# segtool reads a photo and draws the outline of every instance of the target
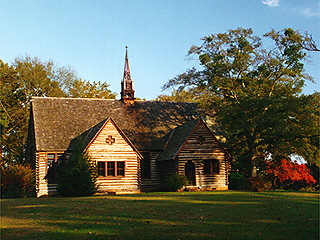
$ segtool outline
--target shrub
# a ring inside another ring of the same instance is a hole
[[[283,158],[280,162],[276,163],[272,163],[267,171],[268,177],[272,180],[273,184],[273,188],[280,187],[286,189],[291,189],[296,190],[307,187],[309,185],[315,184],[317,182],[310,173],[310,171],[305,164],[300,164],[284,159]]]
[[[164,182],[166,186],[166,190],[171,191],[177,191],[183,187],[184,186],[188,185],[189,182],[186,176],[184,175],[174,174],[176,175],[171,176],[167,178],[166,178]]]
[[[1,167],[1,184],[2,192],[1,190],[2,197],[7,198],[15,198],[26,197],[30,195],[35,192],[35,185],[36,177],[34,170],[27,166],[18,164],[16,165],[12,165],[8,167]]]
[[[244,182],[245,178],[242,174],[233,172],[231,172],[229,176],[229,189],[237,190],[242,189],[243,189],[244,185]]]
[[[271,183],[263,178],[259,177],[253,177],[245,179],[245,189],[250,190],[256,192],[258,192],[271,189]]]
[[[311,185],[304,187],[300,189],[300,191],[313,192],[319,191],[316,189],[320,187],[318,186],[309,186]]]
[[[95,163],[91,159],[87,153],[82,151],[81,143],[77,145],[73,153],[68,157],[60,161],[58,168],[57,175],[57,189],[58,193],[62,196],[70,197],[77,196],[90,196],[97,192],[98,187],[96,181],[98,176],[97,173],[97,167]]]

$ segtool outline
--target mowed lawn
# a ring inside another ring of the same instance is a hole
[[[226,239],[275,239],[279,240],[284,239],[315,240],[319,239],[319,193],[291,192],[261,192],[257,193],[247,192],[226,191],[224,192],[187,192],[165,193],[144,193],[132,195],[98,196],[75,198],[69,198],[53,197],[49,198],[5,199],[1,200],[1,239],[89,239]]]

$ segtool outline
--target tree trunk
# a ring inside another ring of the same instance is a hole
[[[255,162],[255,150],[254,141],[254,137],[250,136],[250,138],[248,138],[248,161],[250,161],[250,165],[249,163],[250,169],[248,169],[250,174],[250,177],[256,177],[257,175],[257,168]]]

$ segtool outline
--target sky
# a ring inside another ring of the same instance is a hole
[[[108,83],[113,92],[120,93],[120,84],[123,74],[125,51],[125,46],[128,46],[131,75],[135,85],[136,97],[149,100],[155,99],[159,94],[168,94],[168,91],[162,92],[162,86],[170,79],[190,68],[199,64],[196,60],[191,60],[186,57],[188,51],[192,45],[200,45],[202,37],[218,33],[223,33],[230,29],[243,28],[252,28],[255,34],[261,36],[272,29],[279,31],[289,27],[302,32],[306,31],[312,35],[318,47],[320,46],[320,5],[318,0],[144,0],[70,0],[66,1],[52,0],[0,0],[0,59],[7,63],[12,63],[16,57],[28,55],[32,57],[37,57],[43,61],[51,60],[58,66],[71,66],[80,78],[92,81],[99,81]],[[304,94],[310,94],[316,91],[320,91],[320,52],[310,52],[312,62],[306,66],[306,72],[315,78],[316,83],[309,82],[304,90]]]

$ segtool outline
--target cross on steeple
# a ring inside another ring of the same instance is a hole
[[[123,79],[121,83],[121,99],[124,103],[129,104],[133,104],[135,99],[134,96],[133,81],[131,78],[130,68],[128,56],[128,47],[126,46],[125,62],[124,67],[124,74]]]

